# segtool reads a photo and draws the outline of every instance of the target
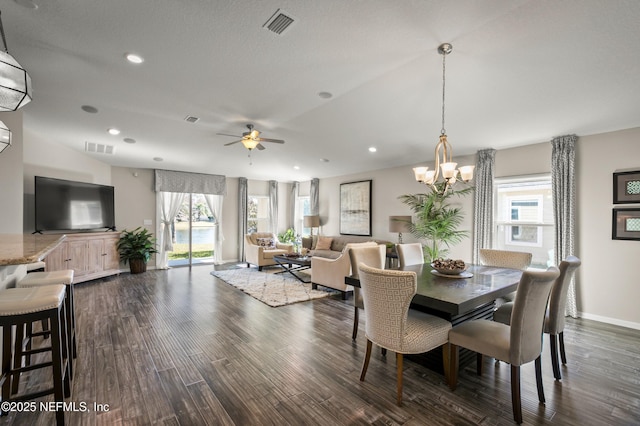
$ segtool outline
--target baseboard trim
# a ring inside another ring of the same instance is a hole
[[[640,323],[628,321],[621,320],[619,319],[602,316],[581,312],[579,312],[579,317],[586,319],[614,325],[620,326],[637,330],[640,330]]]

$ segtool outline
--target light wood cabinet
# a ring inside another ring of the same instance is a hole
[[[67,234],[66,239],[44,259],[46,263],[46,271],[51,271],[67,269],[74,269],[74,283],[91,280],[111,275],[119,274],[119,255],[117,249],[117,243],[121,234],[114,232],[99,232],[97,233],[89,233]]]

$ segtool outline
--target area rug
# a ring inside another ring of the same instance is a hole
[[[278,274],[274,273],[283,270],[278,267],[276,268],[263,268],[263,271],[258,271],[257,268],[241,268],[218,271],[212,271],[211,274],[251,296],[272,307],[278,307],[300,302],[323,298],[336,293],[335,291],[313,290],[310,283],[302,283],[288,273]],[[301,274],[305,272],[298,272]]]

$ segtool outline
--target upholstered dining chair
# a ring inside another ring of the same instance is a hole
[[[558,340],[559,338],[560,355],[563,365],[566,364],[566,358],[563,335],[565,320],[565,311],[568,289],[577,269],[581,264],[580,259],[574,256],[570,256],[559,264],[560,274],[553,285],[550,296],[544,324],[544,333],[549,334],[550,338],[550,351],[553,370],[555,379],[560,380],[561,376],[558,358]],[[514,306],[513,302],[508,302],[499,307],[494,313],[494,321],[509,325]]]
[[[403,380],[403,354],[413,354],[422,353],[443,346],[443,365],[445,376],[448,382],[449,373],[448,334],[452,324],[441,318],[418,311],[409,309],[410,303],[417,290],[416,273],[411,271],[384,270],[367,266],[360,262],[358,266],[361,289],[363,294],[365,318],[365,332],[367,340],[366,352],[361,373],[360,380],[364,381],[370,359],[373,344],[396,353],[397,385],[397,405],[402,406]]]
[[[479,249],[479,260],[482,265],[487,266],[510,268],[514,269],[525,270],[530,266],[532,259],[532,253],[511,251],[490,249]],[[515,300],[516,291],[497,299],[496,304],[498,307],[505,303]]]
[[[421,243],[409,243],[405,244],[397,244],[396,246],[398,255],[399,265],[400,268],[411,265],[420,264],[424,264],[424,257],[422,245]]]
[[[353,247],[349,249],[349,253],[351,264],[352,276],[358,276],[358,264],[363,263],[368,266],[380,269],[384,269],[386,258],[386,247],[383,243],[376,246],[362,247]],[[354,286],[353,300],[354,308],[354,322],[353,326],[352,339],[355,340],[357,336],[359,321],[359,309],[364,309],[364,304],[361,289]]]
[[[559,275],[559,268],[551,267],[544,271],[524,271],[518,286],[518,291],[514,303],[510,326],[494,321],[482,319],[465,322],[453,328],[449,333],[450,351],[450,386],[453,391],[457,387],[458,365],[458,348],[463,347],[478,353],[477,360],[477,371],[481,375],[482,355],[486,355],[511,364],[511,383],[512,405],[514,419],[518,424],[522,423],[522,415],[520,391],[520,366],[535,360],[536,379],[539,401],[544,404],[544,394],[541,373],[541,359],[543,327],[546,309],[552,285]]]

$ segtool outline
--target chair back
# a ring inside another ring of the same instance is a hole
[[[364,300],[365,324],[365,330],[367,338],[377,345],[392,351],[401,352],[403,339],[406,329],[408,312],[411,301],[417,290],[416,277],[415,272],[407,271],[384,270],[370,267],[360,262],[358,266],[360,282]]]
[[[530,266],[532,259],[532,253],[510,251],[489,249],[479,249],[479,259],[481,264],[487,266],[501,267],[514,269],[525,270]]]
[[[421,243],[409,243],[407,244],[398,244],[396,245],[398,256],[399,263],[399,267],[402,268],[405,266],[420,264],[424,264],[424,257],[422,245]]]
[[[559,264],[560,274],[552,288],[549,301],[544,331],[550,334],[558,334],[564,330],[565,318],[565,311],[568,289],[577,269],[581,264],[581,260],[574,256],[569,256]]]
[[[512,365],[517,366],[533,361],[539,356],[542,350],[542,337],[547,305],[552,286],[559,275],[559,268],[551,267],[544,271],[524,271],[518,286],[516,298],[514,302],[510,326],[510,352],[509,361]]]
[[[386,258],[386,246],[381,244],[373,246],[352,246],[349,250],[350,262],[351,260],[352,275],[358,278],[358,266],[361,262],[368,266],[380,269],[384,269]]]

